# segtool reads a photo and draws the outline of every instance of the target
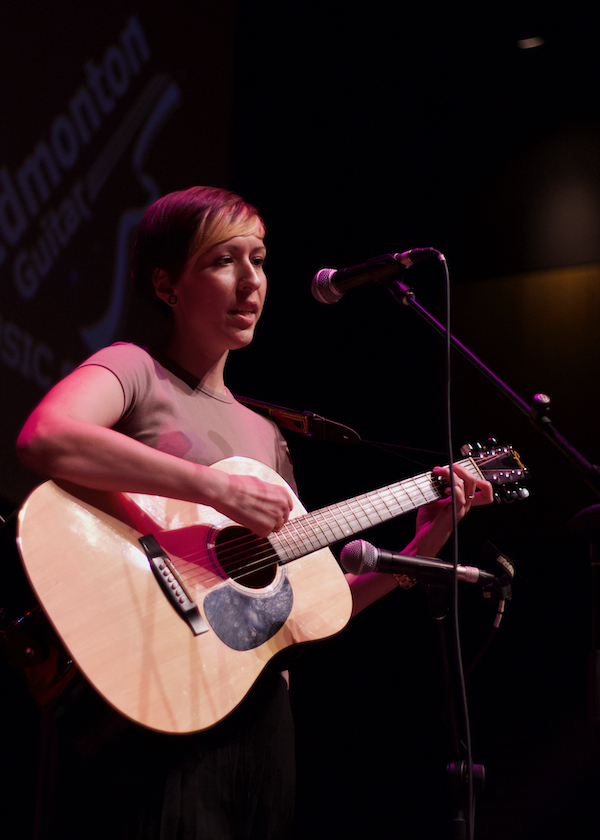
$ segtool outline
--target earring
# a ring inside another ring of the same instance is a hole
[[[167,301],[169,305],[173,306],[177,303],[178,299],[176,295],[172,294],[168,297]]]

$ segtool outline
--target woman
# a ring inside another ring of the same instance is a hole
[[[228,455],[246,455],[267,464],[294,486],[286,445],[276,427],[237,403],[225,386],[224,371],[229,352],[251,343],[266,295],[264,225],[255,208],[230,192],[213,188],[197,187],[165,196],[149,208],[141,224],[134,251],[135,283],[150,290],[168,312],[168,328],[162,346],[149,350],[121,343],[98,352],[52,389],[26,422],[17,444],[22,461],[37,473],[101,490],[139,492],[206,504],[262,537],[282,528],[289,517],[293,503],[286,488],[249,476],[224,474],[210,466]],[[285,838],[292,818],[294,780],[293,735],[285,682],[275,670],[268,669],[238,709],[211,731],[192,736],[170,736],[137,731],[126,742],[129,753],[148,757],[154,775],[150,789],[145,782],[129,797],[127,823],[132,836],[143,838]],[[405,552],[435,556],[452,531],[452,515],[447,499],[419,512],[416,536]],[[392,575],[349,576],[355,613],[399,584]],[[492,501],[491,487],[457,468],[455,481],[459,518],[473,505]],[[134,774],[143,779],[143,768],[137,767]],[[120,764],[118,748],[111,761]]]

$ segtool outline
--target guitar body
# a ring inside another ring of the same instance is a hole
[[[86,678],[111,705],[124,715],[148,728],[173,733],[185,733],[210,728],[238,705],[272,658],[291,645],[328,637],[340,631],[349,619],[353,600],[341,568],[328,548],[322,548],[284,565],[271,564],[264,578],[238,578],[224,571],[217,546],[221,535],[230,531],[236,539],[239,527],[209,507],[153,496],[95,491],[51,480],[34,490],[20,511],[17,540],[23,563],[35,593],[58,635]],[[203,628],[195,634],[164,593],[138,539],[151,534],[170,559],[199,613]],[[214,465],[225,472],[252,475],[267,481],[286,485],[278,474],[251,459],[235,457]],[[292,518],[306,513],[300,502],[295,498]]]
[[[241,701],[271,659],[290,645],[325,638],[339,632],[349,620],[353,601],[343,573],[328,546],[446,496],[443,482],[428,472],[307,514],[295,495],[292,516],[283,528],[263,540],[209,507],[143,494],[98,492],[63,482],[45,482],[29,496],[19,514],[17,542],[31,586],[58,636],[87,679],[110,704],[127,717],[149,728],[177,734],[209,728],[231,712]],[[508,502],[529,495],[518,483],[528,474],[517,453],[494,442],[491,449],[469,447],[470,455],[460,464],[476,477],[489,479]],[[276,472],[248,458],[233,457],[212,466],[231,474],[244,474],[287,486]]]

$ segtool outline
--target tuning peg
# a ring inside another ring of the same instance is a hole
[[[482,451],[484,447],[482,445],[479,441],[472,443],[469,442],[463,445],[460,450],[461,454],[465,457],[468,457],[474,454],[474,453]]]
[[[495,494],[497,496],[501,496],[506,503],[510,503],[519,500],[528,498],[530,494],[528,489],[516,483],[511,485],[501,485]]]

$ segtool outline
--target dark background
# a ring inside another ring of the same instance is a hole
[[[338,447],[289,435],[301,497],[309,510],[445,462],[443,341],[416,313],[395,303],[383,288],[367,283],[328,308],[310,297],[310,279],[320,266],[348,266],[384,253],[431,245],[447,255],[451,279],[452,331],[528,404],[539,391],[551,395],[554,425],[592,463],[598,462],[597,322],[600,311],[599,71],[594,18],[586,3],[498,5],[379,3],[357,8],[335,3],[199,5],[192,10],[176,2],[167,10],[151,4],[138,8],[156,69],[170,74],[183,90],[181,106],[165,125],[146,165],[163,192],[201,182],[224,184],[258,205],[268,224],[270,299],[254,344],[230,360],[229,385],[234,392],[329,417],[357,429],[362,438],[391,446]],[[454,446],[493,435],[515,446],[531,470],[530,500],[475,511],[461,527],[461,562],[493,568],[480,546],[489,539],[514,560],[517,572],[506,616],[488,654],[467,681],[475,760],[487,769],[487,788],[477,801],[476,837],[597,837],[598,753],[587,707],[593,600],[588,534],[567,527],[574,514],[599,502],[576,468],[530,424],[526,416],[457,353],[452,360],[452,411]],[[445,765],[451,755],[442,688],[443,674],[437,634],[422,587],[395,593],[359,617],[341,636],[307,650],[291,672],[299,751],[298,837],[442,837],[447,822]],[[130,15],[117,3],[90,18],[65,1],[33,23],[20,16],[2,38],[28,57],[12,65],[15,79],[40,105],[32,110],[6,104],[14,134],[3,128],[8,166],[16,169],[79,83],[85,57],[99,58]],[[6,668],[4,790],[10,790],[6,836],[25,837],[36,772],[36,715],[13,672]],[[112,245],[111,216],[142,199],[124,178],[118,178],[93,227],[70,245],[73,261],[85,266],[91,242]],[[477,654],[490,629],[495,610],[476,587],[460,587],[460,615],[465,663]],[[444,311],[443,276],[435,259],[409,270],[419,302],[441,319]],[[11,454],[15,431],[41,394],[29,387],[22,408],[15,407],[17,382],[6,381],[10,419],[3,446]],[[398,549],[411,538],[411,518],[366,535],[375,545]],[[40,76],[67,43],[75,52],[56,72],[63,92],[50,102]],[[14,465],[3,471],[7,511],[20,503],[27,481]],[[138,340],[139,320],[125,314],[118,336]],[[105,288],[104,267],[87,276],[88,288]],[[543,46],[520,50],[518,39],[543,36]],[[5,293],[2,313],[24,310]],[[49,282],[60,286],[64,265],[59,260]],[[58,295],[59,312],[69,322],[69,302]]]

